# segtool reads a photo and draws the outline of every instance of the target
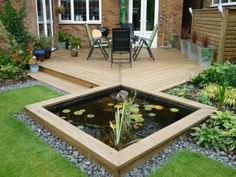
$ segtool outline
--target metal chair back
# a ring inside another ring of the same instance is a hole
[[[120,52],[125,51],[129,51],[131,50],[130,43],[130,29],[128,28],[113,28],[112,31],[112,50],[113,52],[120,51]]]

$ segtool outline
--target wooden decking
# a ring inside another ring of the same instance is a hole
[[[106,86],[114,84],[124,84],[139,89],[147,91],[161,91],[167,89],[185,82],[192,76],[202,71],[202,67],[198,66],[195,61],[190,61],[177,50],[175,49],[157,49],[153,49],[156,61],[150,60],[147,51],[143,50],[137,60],[132,64],[132,68],[130,68],[129,64],[114,64],[112,69],[110,65],[110,62],[105,59],[99,50],[94,51],[91,60],[86,60],[89,49],[79,49],[79,57],[71,57],[69,50],[61,51],[57,51],[53,52],[51,59],[44,61],[41,65],[43,71],[51,75],[55,71],[54,77],[57,77],[61,74],[67,75],[62,83],[56,80],[54,82],[52,78],[49,79],[45,73],[31,74],[31,76],[60,88],[64,89],[68,92],[73,92],[83,90],[82,83],[77,89],[72,80],[72,85],[69,84],[67,80],[71,81],[69,77],[77,78],[83,81],[88,82],[95,86]]]

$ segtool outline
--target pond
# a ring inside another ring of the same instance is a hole
[[[196,109],[187,107],[183,105],[161,99],[150,94],[147,94],[143,92],[136,92],[135,90],[124,87],[115,88],[96,93],[64,103],[58,104],[48,108],[47,109],[66,121],[70,123],[92,136],[113,148],[120,150],[135,142],[148,136],[194,112]],[[132,108],[130,116],[129,131],[126,133],[122,134],[121,141],[121,145],[117,147],[115,145],[115,139],[112,127],[116,128],[115,113],[118,108],[122,111],[124,100],[134,100],[132,103]]]

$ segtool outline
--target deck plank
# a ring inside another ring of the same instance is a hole
[[[79,57],[71,57],[69,50],[61,50],[53,52],[51,59],[44,61],[40,66],[59,72],[91,82],[100,86],[105,86],[119,83],[122,84],[128,85],[135,88],[148,90],[153,91],[161,91],[167,89],[185,82],[189,80],[192,76],[197,74],[203,70],[203,68],[199,66],[196,61],[192,61],[188,59],[177,50],[175,49],[152,49],[152,50],[156,59],[157,60],[153,61],[149,58],[147,51],[141,51],[140,55],[137,59],[132,65],[132,68],[130,68],[129,64],[113,64],[113,67],[110,66],[110,62],[105,59],[101,54],[99,50],[95,50],[94,54],[90,60],[86,60],[88,52],[88,49],[79,49]]]

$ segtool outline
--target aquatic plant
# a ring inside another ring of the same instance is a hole
[[[175,112],[179,112],[179,109],[175,108],[170,108],[169,110],[172,112],[177,113]]]
[[[94,118],[96,116],[93,114],[89,114],[88,113],[87,118]]]
[[[66,114],[67,118],[68,121],[69,119],[69,113],[71,112],[70,109],[65,109],[61,111],[65,114]]]
[[[136,123],[140,123],[144,121],[142,114],[139,114],[139,106],[138,104],[134,104],[135,96],[136,98],[136,92],[135,95],[132,99],[130,98],[122,103],[117,103],[119,104],[115,105],[116,109],[117,109],[115,113],[115,123],[114,123],[111,121],[109,122],[114,134],[114,138],[115,146],[118,150],[119,149],[121,140],[121,138],[128,134],[128,138],[132,137],[131,136],[131,129],[133,126],[133,120],[135,124]],[[122,106],[122,107],[119,106],[123,105]]]

